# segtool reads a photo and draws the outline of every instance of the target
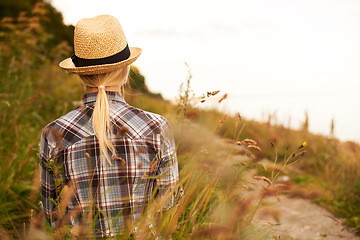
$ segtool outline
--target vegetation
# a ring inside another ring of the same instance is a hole
[[[167,199],[154,199],[148,210],[137,226],[146,238],[152,239],[158,236],[181,239],[196,238],[225,238],[261,239],[269,234],[267,230],[254,224],[253,217],[263,199],[284,192],[292,194],[288,186],[272,184],[280,174],[288,173],[283,169],[290,167],[289,175],[295,182],[306,190],[302,195],[307,195],[307,191],[316,189],[317,195],[316,201],[347,220],[347,224],[360,232],[360,148],[357,144],[349,142],[344,143],[332,138],[311,134],[306,127],[300,131],[290,130],[280,126],[252,121],[246,121],[239,116],[227,116],[215,110],[203,110],[194,108],[191,102],[193,95],[189,88],[191,75],[180,95],[180,106],[175,106],[164,100],[158,95],[149,93],[138,69],[132,67],[130,87],[125,90],[125,99],[131,104],[140,108],[165,115],[172,123],[178,147],[179,162],[181,171],[181,183],[185,190],[185,195],[180,201],[178,206],[159,216],[159,202]],[[2,17],[0,25],[0,135],[0,238],[28,236],[41,236],[47,239],[64,239],[67,229],[53,233],[45,232],[41,218],[39,200],[38,146],[42,129],[45,125],[74,108],[84,92],[76,76],[63,73],[56,64],[71,54],[72,50],[70,41],[53,42],[53,39],[67,40],[46,29],[45,19],[51,19],[48,5],[41,1],[10,17]],[[199,105],[219,93],[210,91],[206,96],[198,99]],[[79,226],[75,235],[82,236],[86,239],[89,234]],[[247,174],[250,170],[256,172],[257,179],[248,179]],[[261,159],[269,159],[277,164],[262,164]],[[126,232],[118,238],[128,238],[130,232]],[[254,182],[263,182],[263,185],[254,185]],[[2,9],[2,14],[11,14]],[[301,158],[304,154],[306,148],[305,158]]]
[[[360,234],[360,224],[359,220],[360,212],[360,146],[353,142],[341,142],[336,139],[310,133],[307,129],[297,130],[288,129],[280,125],[274,125],[253,121],[248,121],[242,135],[245,138],[250,138],[256,140],[263,151],[256,156],[260,158],[273,159],[277,156],[279,162],[284,162],[289,154],[288,149],[303,141],[307,141],[306,158],[296,163],[296,168],[291,171],[289,175],[293,181],[309,191],[316,191],[319,195],[316,199],[317,202],[325,207],[338,216],[346,219],[347,225],[355,228],[357,233]],[[228,117],[219,131],[220,136],[232,137],[235,134],[231,131],[236,121],[236,117]],[[214,110],[205,116],[199,115],[208,119],[221,119],[222,115]],[[213,121],[212,128],[217,124]],[[275,152],[272,146],[275,145]]]
[[[70,25],[68,26],[64,25],[63,20],[62,14],[55,9],[48,1],[40,0],[2,0],[0,3],[0,19],[6,18],[10,18],[19,23],[21,22],[21,18],[19,16],[31,13],[35,15],[40,15],[42,16],[39,20],[44,31],[43,36],[47,35],[48,38],[44,49],[48,52],[52,50],[52,48],[64,41],[68,42],[69,46],[73,46],[73,34],[74,26]]]

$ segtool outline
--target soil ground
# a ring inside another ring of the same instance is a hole
[[[270,207],[273,212],[277,210],[279,214],[276,220],[272,217],[267,219],[263,215],[259,221],[260,224],[264,224],[269,226],[272,235],[270,239],[285,239],[308,240],[316,240],[321,239],[326,240],[349,239],[360,239],[360,237],[355,236],[352,232],[343,225],[341,220],[334,217],[331,213],[307,199],[281,197],[281,202],[278,202],[275,198],[267,201],[269,201],[263,209]]]

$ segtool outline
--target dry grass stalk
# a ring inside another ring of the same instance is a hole
[[[4,229],[0,228],[0,239],[6,240],[10,240],[10,238],[6,231]]]
[[[284,167],[277,164],[270,164],[266,166],[267,170],[271,170],[279,172],[285,174],[285,175],[288,174],[289,171],[285,168]]]
[[[280,210],[275,208],[269,207],[265,207],[259,211],[259,216],[262,218],[270,217],[273,218],[278,224],[280,221],[280,214],[281,214]],[[266,222],[272,225],[276,225],[269,222]]]
[[[245,139],[242,141],[244,144],[251,145],[257,145],[257,142],[255,140],[251,139]]]
[[[285,184],[276,184],[271,187],[263,187],[262,197],[264,198],[266,197],[273,196],[277,196],[280,194],[278,193],[283,193],[284,191],[288,191],[290,188],[290,186]]]
[[[217,95],[220,91],[221,90],[216,90],[218,91],[207,92],[207,97],[209,97]]]
[[[225,114],[222,120],[220,120],[218,125],[215,131],[218,132],[221,127],[227,118],[227,114]]]
[[[264,181],[268,183],[270,187],[271,184],[272,186],[272,184],[271,180],[267,178],[264,176],[254,176],[253,179],[261,181]]]
[[[261,152],[262,150],[261,151],[260,147],[253,145],[249,145],[248,144],[247,149],[251,149]]]
[[[63,131],[59,131],[57,130],[53,127],[49,127],[48,126],[47,131],[49,131],[55,142],[57,148],[62,149],[63,147],[62,139],[63,137]]]
[[[315,189],[309,190],[304,190],[298,187],[293,186],[288,193],[288,196],[292,198],[298,198],[311,199],[315,199],[320,196],[321,196],[321,192]]]
[[[125,165],[126,163],[126,162],[123,158],[119,157],[113,157],[113,160],[117,160],[121,161],[122,165]]]
[[[214,239],[212,238],[219,239],[233,239],[234,237],[230,228],[226,226],[222,226],[214,225],[216,226],[211,226],[199,229],[193,232],[191,236],[192,239]]]
[[[220,100],[219,99],[219,103],[220,103],[227,98],[228,94],[224,94]]]

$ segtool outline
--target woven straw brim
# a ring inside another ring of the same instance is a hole
[[[141,48],[134,47],[130,47],[130,57],[127,59],[123,61],[111,64],[96,65],[92,66],[82,67],[76,67],[73,62],[71,58],[68,58],[60,62],[59,66],[66,71],[71,73],[75,73],[81,75],[87,75],[100,74],[110,72],[120,68],[122,68],[132,63],[140,56],[141,52]]]

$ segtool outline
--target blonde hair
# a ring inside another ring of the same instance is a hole
[[[110,108],[106,93],[104,88],[100,88],[98,91],[97,97],[92,116],[92,122],[94,133],[97,138],[99,142],[100,150],[100,154],[105,156],[110,165],[111,163],[111,159],[115,154],[115,149],[109,137],[113,132],[111,125],[110,114]],[[112,86],[123,86],[127,80],[130,68],[129,65],[125,67],[108,73],[92,75],[80,75],[80,78],[83,84],[87,87]],[[108,150],[110,150],[112,156],[110,156]]]

